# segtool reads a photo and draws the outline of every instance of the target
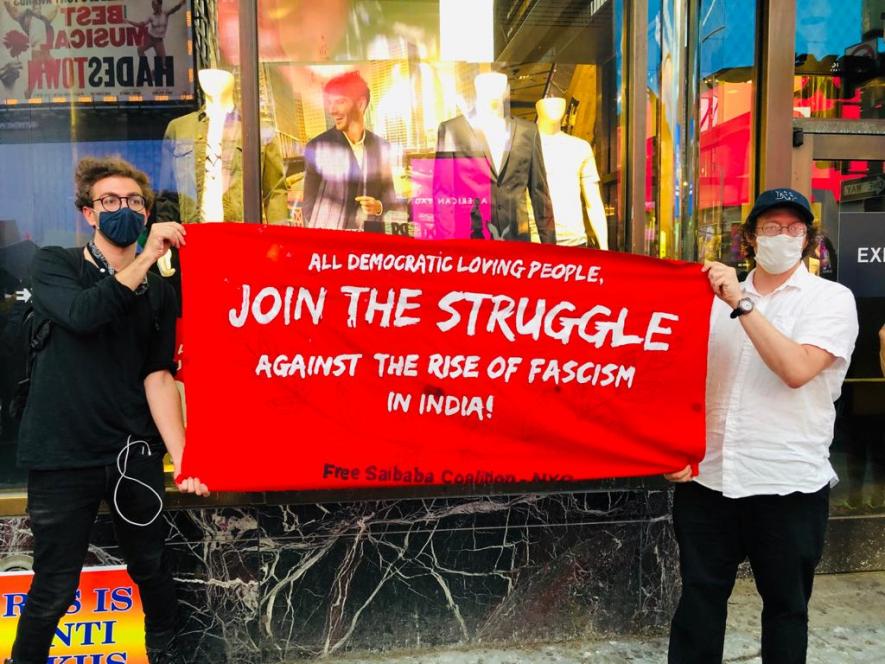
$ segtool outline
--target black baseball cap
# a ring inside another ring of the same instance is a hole
[[[747,218],[747,223],[753,223],[759,215],[770,209],[777,207],[790,207],[796,210],[807,224],[813,224],[814,216],[808,200],[804,195],[797,191],[789,188],[776,188],[765,191],[758,196]]]

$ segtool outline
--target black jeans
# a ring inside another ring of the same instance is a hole
[[[176,617],[176,598],[173,579],[166,563],[164,552],[166,525],[162,515],[147,527],[131,526],[121,518],[113,504],[112,494],[119,474],[115,465],[98,467],[49,471],[30,471],[28,479],[28,508],[34,540],[34,578],[18,623],[12,654],[15,664],[45,664],[57,624],[73,601],[88,548],[90,535],[101,499],[105,499],[111,511],[116,536],[130,575],[138,586],[144,611],[146,640],[150,644],[152,638],[165,640],[174,629]],[[132,521],[144,523],[154,515],[159,505],[156,497],[142,485],[123,479],[116,499],[124,515]],[[161,455],[143,456],[136,447],[131,453],[126,474],[148,484],[160,495],[164,495],[163,469]]]
[[[733,588],[738,566],[745,558],[749,558],[758,591],[763,601],[761,653],[764,664],[789,664],[806,662],[808,603],[811,595],[815,569],[821,557],[828,515],[829,485],[810,495],[797,492],[785,496],[764,495],[735,499],[728,498],[695,482],[676,485],[674,496],[673,522],[680,553],[680,567],[683,585],[682,594],[671,627],[669,650],[669,664],[718,664],[722,662],[728,600]]]

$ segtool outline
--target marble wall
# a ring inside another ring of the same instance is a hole
[[[655,490],[618,490],[580,493],[534,494],[471,498],[402,499],[340,503],[177,509],[166,514],[170,526],[169,555],[179,584],[185,643],[194,660],[243,664],[273,663],[325,657],[332,661],[343,652],[422,648],[454,644],[562,640],[664,627],[672,611],[677,583],[676,552],[669,526],[669,493]],[[26,517],[0,519],[0,549],[8,556],[30,553],[30,536]],[[96,524],[88,564],[118,564],[120,560],[108,517],[102,514]]]
[[[670,493],[662,489],[623,489],[565,493],[383,500],[312,504],[264,504],[240,507],[173,509],[166,514],[170,529],[168,550],[178,583],[186,649],[198,661],[235,664],[278,663],[323,658],[333,662],[341,653],[428,648],[442,645],[566,640],[664,629],[675,606],[678,589],[677,553],[669,521]],[[831,519],[826,554],[818,571],[829,572],[885,568],[885,518]],[[26,516],[0,518],[0,563],[26,561],[32,543]],[[95,525],[87,565],[121,563],[108,516],[102,514]]]

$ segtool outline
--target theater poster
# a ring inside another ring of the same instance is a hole
[[[189,0],[5,0],[0,7],[0,105],[66,103],[165,102],[193,99],[193,67]]]

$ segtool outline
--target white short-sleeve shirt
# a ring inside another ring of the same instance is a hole
[[[221,222],[225,220],[223,203],[225,190],[223,155],[223,138],[227,115],[233,109],[216,108],[207,106],[206,111],[208,122],[207,126],[205,167],[201,205],[201,221],[206,222]]]
[[[856,304],[852,292],[839,284],[812,275],[801,265],[788,281],[771,293],[761,296],[753,286],[754,270],[741,285],[744,295],[752,299],[757,310],[780,331],[797,343],[822,348],[837,358],[833,364],[800,388],[791,388],[767,367],[747,336],[740,321],[729,317],[731,308],[717,297],[711,313],[706,395],[706,455],[700,465],[696,481],[731,498],[768,494],[785,495],[794,492],[811,493],[838,479],[829,461],[829,447],[833,437],[835,414],[834,401],[839,397],[858,332]]]

